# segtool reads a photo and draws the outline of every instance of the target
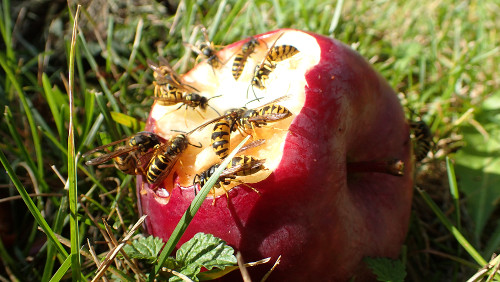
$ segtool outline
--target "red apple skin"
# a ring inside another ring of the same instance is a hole
[[[221,238],[242,253],[246,263],[271,256],[273,263],[280,254],[281,261],[269,278],[273,281],[344,281],[356,276],[356,281],[373,279],[363,262],[364,256],[397,258],[406,235],[412,199],[413,167],[408,125],[396,94],[382,77],[357,53],[338,41],[316,34],[308,33],[316,38],[321,50],[321,61],[306,73],[305,105],[293,121],[286,139],[282,159],[276,170],[265,180],[251,185],[259,191],[260,195],[243,185],[229,191],[229,200],[222,196],[212,206],[212,199],[206,199],[180,241],[178,247],[198,232],[209,233]],[[148,215],[146,222],[148,233],[167,239],[194,197],[193,188],[174,187],[168,204],[161,203],[150,189],[145,188],[138,177],[138,196],[143,213]],[[349,173],[347,163],[390,159],[396,157],[405,163],[404,176],[400,177],[382,173],[366,172]],[[258,281],[270,269],[271,264],[248,269],[254,281]],[[240,275],[237,271],[226,279],[233,280]],[[286,31],[278,30],[269,33]]]

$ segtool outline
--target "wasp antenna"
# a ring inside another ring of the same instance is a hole
[[[190,145],[197,148],[202,148],[202,143],[201,142],[197,142],[200,144],[198,146],[191,143],[187,143]]]
[[[220,97],[223,95],[218,95],[211,97],[206,100],[208,101],[214,98]]]
[[[254,100],[260,101],[260,100],[257,96],[253,88],[253,86],[254,85],[250,84],[247,89],[247,94],[246,98],[248,99],[248,93],[250,88],[251,88],[255,98],[257,98],[251,101],[256,101]]]
[[[260,98],[256,97],[258,98],[248,101],[245,105],[245,107],[250,103],[255,101],[259,101],[260,103],[260,99],[264,98],[262,97]]]
[[[221,115],[216,109],[209,105],[208,105],[211,109],[215,111],[218,115],[220,118]]]

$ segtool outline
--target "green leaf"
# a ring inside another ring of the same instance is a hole
[[[198,281],[197,275],[203,266],[208,270],[215,268],[223,269],[227,266],[234,266],[237,262],[233,248],[229,246],[222,240],[210,234],[197,233],[193,238],[182,245],[176,254],[176,261],[181,267],[175,270],[185,275],[194,281]],[[169,281],[182,281],[178,276],[172,276]],[[171,267],[174,264],[169,263]]]
[[[365,261],[369,267],[377,277],[377,281],[403,282],[406,276],[405,265],[399,260],[394,260],[387,258],[365,258]]]
[[[145,127],[145,123],[138,120],[137,119],[122,113],[116,112],[110,112],[113,120],[118,123],[135,130],[135,131],[139,131]]]
[[[198,281],[214,280],[222,277],[227,274],[231,272],[239,269],[239,266],[235,265],[236,266],[228,266],[224,269],[218,269],[216,268],[209,271],[205,271],[198,274],[197,277],[200,280]]]
[[[126,245],[122,248],[130,258],[134,259],[138,259],[145,260],[151,264],[155,262],[160,251],[164,244],[161,238],[150,236],[145,238],[141,238],[133,241],[131,245]]]
[[[462,128],[462,131],[466,145],[456,155],[456,165],[455,170],[458,181],[458,187],[466,195],[467,209],[475,223],[474,238],[475,245],[479,246],[484,229],[500,199],[500,110],[499,99],[492,97],[484,102],[482,108],[476,111],[475,119],[478,123],[471,123],[476,126],[467,125]]]
[[[227,245],[226,242],[210,234],[197,233],[193,238],[181,246],[181,247],[176,254],[176,259],[183,262],[185,264],[197,264],[203,266],[209,270],[214,267],[223,268],[226,266],[233,265],[237,263],[233,248]]]

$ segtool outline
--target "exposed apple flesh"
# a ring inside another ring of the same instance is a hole
[[[281,262],[269,278],[278,281],[304,281],[315,279],[342,281],[354,276],[366,278],[367,273],[361,259],[366,256],[397,257],[406,234],[411,205],[413,165],[410,156],[409,128],[395,93],[362,57],[345,45],[332,39],[311,33],[288,29],[283,29],[255,36],[260,44],[248,59],[241,76],[236,82],[231,72],[234,57],[248,39],[229,45],[217,53],[224,66],[217,70],[203,62],[183,76],[183,82],[200,90],[200,94],[207,97],[222,96],[210,100],[210,105],[222,113],[227,109],[241,107],[256,108],[275,99],[287,95],[279,104],[286,107],[294,114],[290,117],[255,130],[257,137],[266,139],[266,144],[244,152],[259,159],[266,159],[264,166],[268,169],[250,176],[237,178],[258,190],[259,194],[244,185],[231,188],[227,199],[222,189],[217,190],[215,205],[207,198],[191,223],[179,244],[183,243],[199,232],[209,233],[221,238],[243,254],[246,262],[268,257],[275,259],[281,254]],[[188,147],[164,182],[153,190],[138,177],[138,194],[141,212],[148,215],[146,222],[148,233],[167,239],[194,196],[192,182],[195,175],[219,161],[210,144],[212,125],[189,136],[191,144],[202,143],[202,148]],[[146,129],[157,132],[167,139],[179,130],[188,131],[218,115],[210,108],[203,112],[204,119],[195,110],[183,108],[173,112],[178,106],[166,107],[154,104]],[[256,66],[260,64],[273,43],[277,46],[292,45],[301,52],[278,63],[265,82],[263,91],[250,85]],[[404,164],[403,177],[379,169],[382,163],[390,164],[392,159]],[[253,278],[259,280],[269,267],[250,269]],[[231,147],[236,146],[243,137],[237,130],[231,136]],[[255,99],[254,94],[262,101],[247,102]]]

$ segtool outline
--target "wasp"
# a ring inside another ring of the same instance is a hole
[[[235,80],[239,80],[238,79],[242,73],[247,60],[249,56],[253,53],[254,53],[255,49],[259,44],[259,42],[256,38],[252,37],[247,42],[243,44],[241,50],[235,57],[232,68],[232,74]]]
[[[98,165],[113,159],[116,168],[127,174],[137,175],[142,173],[142,168],[139,160],[148,153],[152,149],[162,142],[162,138],[155,134],[155,133],[143,131],[135,134],[131,137],[126,138],[112,142],[108,144],[94,148],[94,149],[83,154],[84,158],[91,154],[123,142],[127,142],[127,144],[120,146],[111,152],[87,161],[85,165]]]
[[[152,61],[148,59],[147,62],[149,66],[153,71],[153,75],[156,81],[154,83],[155,87],[154,92],[154,97],[172,97],[171,100],[180,100],[183,93],[199,92],[199,90],[189,85],[183,83],[181,77],[175,72],[166,59],[163,58],[159,58],[161,65],[155,65]]]
[[[213,149],[215,153],[219,158],[224,159],[229,154],[230,142],[230,133],[239,130],[241,134],[242,132],[250,129],[253,130],[257,127],[265,126],[269,122],[274,122],[290,117],[291,113],[287,108],[276,104],[282,100],[288,98],[288,96],[284,96],[255,109],[248,109],[245,107],[237,108],[228,110],[215,124],[212,132],[211,139]]]
[[[224,159],[229,154],[230,140],[230,133],[236,130],[237,121],[242,117],[246,110],[246,108],[235,108],[227,111],[224,115],[214,126],[211,137],[211,142],[215,153],[219,158]]]
[[[257,159],[251,156],[241,155],[243,156],[237,156],[232,159],[228,165],[226,169],[223,170],[214,186],[216,188],[223,188],[228,196],[227,191],[223,185],[228,185],[235,180],[237,176],[246,176],[251,175],[265,168],[264,167],[265,159]],[[221,164],[215,164],[211,166],[211,167],[199,174],[196,174],[193,180],[193,186],[195,186],[195,192],[197,188],[195,185],[198,184],[200,188],[204,186],[208,180],[215,172],[220,165]],[[247,185],[247,186],[258,193],[259,192],[252,187]],[[214,204],[215,202],[215,190],[213,190],[214,198]],[[239,183],[244,184],[243,182],[239,181]]]
[[[209,65],[213,68],[216,69],[223,65],[222,61],[220,59],[217,55],[216,53],[215,46],[209,39],[206,28],[202,26],[202,31],[205,41],[198,46],[200,47],[197,47],[191,44],[187,43],[184,44],[188,46],[189,47],[200,56],[204,57]]]
[[[254,72],[254,76],[252,80],[252,85],[260,89],[265,89],[264,81],[267,80],[270,74],[276,67],[277,63],[287,59],[299,53],[299,50],[295,47],[290,45],[286,45],[274,46],[278,40],[283,34],[282,32],[274,42],[267,52],[261,64],[257,66]]]
[[[155,78],[156,79],[154,93],[154,98],[161,106],[170,106],[182,103],[176,110],[180,109],[183,106],[190,107],[194,109],[199,108],[206,111],[207,106],[211,108],[220,116],[219,112],[208,104],[209,100],[219,96],[215,96],[210,98],[191,92],[199,92],[196,88],[182,83],[180,77],[173,70],[165,59],[161,59],[162,66],[157,66],[148,60],[148,63],[151,69],[153,69]]]
[[[285,95],[261,106],[257,108],[253,109],[246,109],[242,116],[241,116],[237,122],[237,126],[244,131],[251,129],[252,130],[267,125],[268,122],[276,122],[284,119],[292,115],[292,114],[286,107],[278,105],[279,102],[289,98],[289,96]]]
[[[180,109],[183,105],[187,108],[190,107],[194,109],[200,108],[201,110],[205,111],[207,107],[209,107],[220,116],[220,113],[216,109],[209,105],[209,100],[220,96],[215,96],[210,98],[200,95],[196,93],[190,93],[188,94],[180,93],[180,95],[168,95],[161,97],[155,97],[155,100],[159,102],[160,105],[165,106],[169,106],[177,104],[182,103],[178,108],[173,111]]]
[[[417,162],[420,162],[426,157],[432,146],[432,134],[428,125],[422,120],[412,121],[410,123],[411,137],[414,143],[414,152]]]
[[[219,117],[209,121],[199,126],[187,133],[178,134],[165,143],[156,145],[154,148],[154,154],[149,163],[146,175],[147,182],[153,186],[157,186],[169,174],[179,158],[189,145],[199,148],[201,148],[201,145],[196,145],[189,143],[188,136],[194,132],[203,128],[221,118]]]
[[[267,104],[257,109],[251,110],[246,111],[242,118],[240,122],[245,128],[249,128],[260,127],[265,125],[269,122],[274,122],[279,121],[288,117],[292,114],[286,107],[281,106],[277,104],[278,99],[273,102]]]
[[[155,153],[150,162],[146,175],[146,179],[149,184],[156,185],[168,175],[180,156],[186,149],[189,143],[188,139],[187,134],[178,134],[169,140],[166,144],[160,145],[155,147]]]

